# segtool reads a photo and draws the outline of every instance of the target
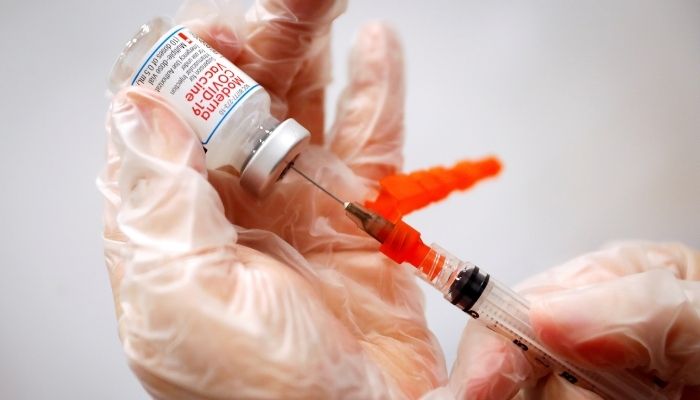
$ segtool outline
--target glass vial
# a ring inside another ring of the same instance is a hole
[[[265,195],[285,172],[287,164],[295,159],[308,142],[310,135],[308,131],[292,118],[281,122],[270,115],[270,97],[260,85],[184,26],[175,26],[167,19],[157,18],[144,25],[125,46],[109,76],[109,89],[114,93],[126,86],[139,86],[158,92],[188,122],[200,139],[205,150],[207,167],[212,169],[227,165],[231,166],[239,173],[242,187],[259,196]]]

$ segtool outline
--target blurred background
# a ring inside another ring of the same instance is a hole
[[[398,2],[386,0],[350,0],[348,10],[334,25],[333,45],[334,79],[328,94],[330,114],[346,77],[346,58],[355,31],[366,21],[380,19],[390,22],[403,38],[407,64],[406,169],[411,170],[489,154],[500,155],[506,166],[501,176],[408,218],[429,240],[438,242],[457,255],[471,260],[509,284],[615,240],[636,239],[683,242],[700,248],[700,1],[555,1],[503,2],[461,1]],[[117,54],[139,25],[154,15],[174,15],[179,2],[162,0],[106,2],[79,0],[40,3],[4,0],[0,17],[2,100],[0,111],[4,142],[0,149],[0,178],[2,183],[0,263],[0,399],[147,399],[146,394],[129,371],[118,340],[111,293],[102,256],[101,199],[93,183],[104,161],[105,78]],[[428,318],[451,366],[466,317],[432,291],[426,291]]]

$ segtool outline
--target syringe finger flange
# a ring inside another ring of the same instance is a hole
[[[481,296],[488,284],[490,275],[481,271],[478,267],[470,263],[466,263],[465,267],[460,271],[452,284],[446,297],[450,302],[466,312],[470,310]]]

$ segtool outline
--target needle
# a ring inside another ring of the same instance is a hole
[[[308,181],[339,203],[344,206],[345,206],[346,202],[344,202],[338,198],[338,197],[331,193],[323,187],[321,186],[305,174],[299,170],[291,163],[290,162],[289,167]]]
[[[342,205],[347,216],[361,229],[377,240],[382,243],[386,240],[394,229],[395,225],[381,216],[354,202],[344,202],[296,168],[290,163],[288,168],[292,169],[308,181]]]

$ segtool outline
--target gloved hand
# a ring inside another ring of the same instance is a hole
[[[583,256],[535,277],[520,285],[519,290],[531,300],[531,321],[539,339],[561,356],[591,370],[630,368],[652,374],[668,383],[672,393],[683,399],[700,399],[700,253],[678,244],[625,243]],[[540,379],[541,371],[534,370],[518,347],[478,324],[469,323],[460,343],[460,356],[452,371],[449,387],[458,397],[470,400],[520,398],[553,399],[594,399],[599,397],[567,382],[556,374]]]
[[[196,135],[156,93],[133,88],[115,94],[108,115],[108,161],[98,183],[106,201],[104,237],[106,258],[112,284],[121,339],[131,367],[151,396],[162,399],[293,398],[415,398],[447,380],[442,354],[424,319],[422,297],[411,270],[398,266],[377,251],[377,245],[346,218],[341,207],[291,171],[268,197],[260,201],[243,192],[231,170],[206,171],[202,148]],[[324,85],[328,82],[328,36],[332,20],[344,9],[344,1],[260,0],[248,14],[245,32],[229,22],[237,20],[229,3],[215,1],[187,2],[178,18],[267,89],[273,100],[273,112],[278,118],[293,117],[312,131],[313,143],[295,165],[347,201],[371,198],[378,178],[400,169],[404,91],[401,50],[393,33],[383,25],[373,24],[362,29],[350,58],[349,81],[338,106],[337,117],[326,143],[323,134]]]

